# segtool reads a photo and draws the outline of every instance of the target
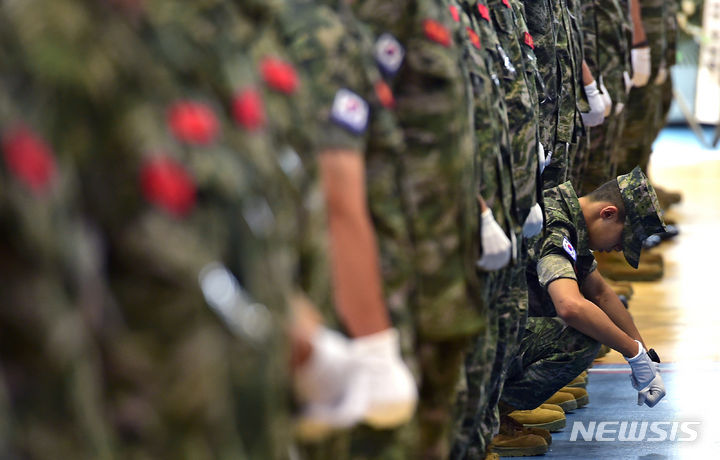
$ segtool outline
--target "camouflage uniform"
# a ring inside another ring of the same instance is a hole
[[[0,291],[4,302],[0,312],[0,419],[0,449],[6,458],[112,458],[113,437],[103,409],[102,368],[98,358],[99,349],[95,335],[105,288],[101,274],[100,249],[97,244],[97,236],[80,214],[77,178],[71,161],[57,157],[48,142],[50,119],[47,113],[28,106],[28,95],[15,89],[23,80],[19,71],[3,64],[18,61],[17,49],[3,36],[0,40],[3,46],[0,85],[0,136],[2,140],[0,171]],[[11,30],[8,23],[0,21],[3,30]]]
[[[324,151],[340,150],[355,152],[364,157],[366,163],[368,195],[377,197],[375,204],[386,218],[383,225],[396,231],[405,233],[401,207],[394,182],[396,172],[391,158],[402,150],[403,138],[390,109],[395,103],[392,91],[383,78],[373,56],[374,41],[370,31],[359,23],[348,9],[342,8],[330,0],[324,4],[301,0],[291,0],[279,16],[279,23],[288,51],[309,76],[307,81],[313,96],[311,113],[317,115],[318,128],[312,147],[313,156]],[[320,442],[302,443],[300,455],[304,458],[320,459],[396,457],[400,448],[396,441],[398,434],[393,432],[379,432],[366,427],[362,427],[349,431],[338,433]],[[410,265],[407,256],[410,251],[409,240],[380,240],[385,287],[391,291],[405,282]],[[411,349],[414,334],[409,324],[396,321],[406,351]],[[339,319],[332,308],[325,308],[325,320],[336,324]],[[389,273],[385,266],[395,269]]]
[[[273,139],[284,139],[280,124],[297,91],[294,73],[279,60],[255,60],[246,53],[250,39],[261,41],[259,10],[245,16],[228,4],[209,1],[180,8],[172,2],[152,2],[137,10],[95,4],[87,11],[71,2],[33,2],[13,6],[12,25],[22,24],[28,16],[45,27],[11,29],[24,38],[11,74],[38,84],[29,93],[38,101],[54,101],[42,107],[53,130],[49,138],[60,154],[77,162],[84,199],[83,208],[101,231],[111,302],[94,301],[99,310],[91,313],[101,366],[102,414],[107,417],[117,458],[284,458],[288,455],[287,354],[283,324],[294,271],[292,232],[297,225],[289,177],[298,172]],[[29,406],[10,389],[15,441],[31,433],[35,444],[44,435],[32,432],[37,423],[19,416]],[[67,440],[53,454],[36,457],[101,457],[101,453],[68,452],[74,438],[56,429]],[[85,369],[84,390],[92,397],[92,369]],[[66,332],[78,339],[72,322],[64,321]],[[276,59],[279,48],[262,48]],[[47,436],[43,448],[52,448],[52,438]],[[92,444],[96,435],[78,438]],[[73,12],[74,22],[61,21]],[[206,305],[207,300],[218,314],[213,314]]]
[[[541,81],[533,49],[533,40],[525,25],[522,8],[518,2],[499,2],[487,5],[474,1],[467,9],[473,14],[482,42],[488,43],[488,54],[493,61],[503,87],[509,122],[509,148],[500,142],[501,152],[510,151],[504,156],[501,169],[509,168],[512,173],[512,183],[515,201],[506,204],[512,206],[508,218],[497,220],[506,224],[513,241],[513,264],[503,269],[486,275],[486,302],[489,307],[488,332],[477,339],[466,361],[467,405],[458,437],[453,448],[452,457],[483,456],[486,447],[499,425],[497,404],[501,392],[507,366],[516,350],[526,317],[527,296],[524,272],[524,251],[521,227],[537,196],[537,140],[538,132],[537,105],[538,99],[536,83]],[[495,215],[502,217],[496,208]]]
[[[666,31],[669,19],[666,18],[667,6],[673,0],[649,0],[641,2],[641,12],[651,56],[651,72],[648,84],[642,87],[633,87],[630,91],[626,112],[626,123],[621,137],[618,167],[618,173],[624,173],[629,171],[638,164],[643,169],[647,169],[652,148],[652,144],[664,123],[663,100],[663,93],[669,87],[656,85],[655,81],[662,63],[668,66],[667,58],[668,46]]]
[[[468,338],[479,334],[485,326],[481,287],[474,266],[478,253],[477,224],[478,218],[471,119],[472,106],[470,77],[461,64],[461,47],[456,44],[468,33],[454,24],[447,2],[433,0],[395,3],[363,1],[352,4],[357,17],[369,26],[376,37],[391,35],[405,50],[404,62],[396,72],[383,71],[395,97],[394,114],[403,134],[404,150],[399,152],[368,151],[368,188],[370,209],[379,238],[388,306],[395,317],[411,324],[416,334],[413,350],[416,357],[420,379],[420,398],[417,416],[417,441],[409,444],[405,458],[423,457],[442,458],[447,456],[455,390]],[[388,206],[388,188],[393,186],[399,199],[398,208]],[[404,255],[391,249],[407,247]]]
[[[549,157],[549,162],[543,173],[543,189],[552,188],[564,182],[570,178],[577,144],[577,138],[580,127],[578,108],[579,100],[578,95],[582,93],[582,74],[578,72],[576,37],[573,31],[572,20],[566,0],[552,0],[552,8],[553,20],[551,24],[554,28],[556,53],[558,64],[558,96],[557,123],[554,135],[554,146],[545,152]]]
[[[562,77],[558,72],[557,28],[563,24],[556,19],[551,0],[523,0],[523,4],[528,30],[534,40],[534,52],[537,59],[537,64],[543,84],[538,90],[539,118],[539,137],[546,155],[553,151],[558,120],[559,96],[558,92]]]
[[[631,75],[630,52],[632,26],[627,1],[608,0],[584,3],[583,20],[583,31],[585,59],[591,71],[598,81],[601,77],[613,103],[612,110],[602,125],[587,129],[590,147],[580,190],[582,195],[588,193],[616,175],[617,161],[617,144],[624,125],[625,116],[623,110],[627,100],[627,91],[623,74]]]
[[[498,51],[499,41],[491,24],[489,11],[484,4],[473,2],[457,2],[449,7],[455,7],[461,23],[466,29],[465,54],[471,77],[475,106],[476,164],[478,168],[481,197],[492,210],[496,220],[505,230],[509,238],[515,227],[512,193],[512,157],[510,149],[509,130],[504,90],[498,76],[500,59]],[[493,369],[499,338],[498,334],[499,308],[490,301],[503,286],[491,282],[494,274],[479,272],[485,284],[484,295],[487,312],[487,325],[485,333],[474,339],[472,348],[465,361],[465,379],[462,383],[456,407],[455,432],[451,457],[456,458],[464,455],[469,448],[484,452],[485,446],[492,434],[492,428],[483,431],[480,437],[475,423],[479,414],[484,414],[488,404]]]
[[[581,113],[589,112],[590,108],[588,100],[584,90],[584,84],[582,76],[582,63],[584,58],[582,26],[583,22],[582,13],[582,0],[565,0],[570,27],[571,39],[571,52],[573,56],[575,83],[575,101],[576,107],[574,129],[570,150],[569,178],[577,189],[582,181],[587,160],[588,150],[588,140],[582,119]]]
[[[597,354],[600,345],[597,341],[566,325],[557,315],[554,305],[546,289],[552,281],[563,278],[576,280],[580,288],[589,274],[596,270],[597,264],[589,247],[589,233],[578,199],[570,181],[545,191],[545,208],[546,226],[544,232],[532,241],[527,275],[530,292],[530,318],[516,358],[511,367],[502,397],[503,401],[518,409],[534,409],[590,365]],[[637,267],[643,240],[649,235],[664,230],[660,208],[654,190],[640,169],[636,167],[632,172],[617,178],[626,213],[623,235],[623,248],[625,257],[632,266]]]

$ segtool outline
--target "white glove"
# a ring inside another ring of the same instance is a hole
[[[546,159],[545,152],[544,148],[542,144],[543,143],[538,142],[538,163],[539,173],[541,176],[545,168],[549,162],[549,157],[547,158]]]
[[[366,377],[359,369],[358,362],[351,352],[349,339],[320,325],[311,340],[313,351],[308,361],[296,372],[293,383],[299,401],[302,405],[298,426],[298,435],[305,440],[318,440],[329,434],[333,429],[350,427],[362,420],[368,406],[368,401]]]
[[[604,85],[602,75],[599,80],[599,86],[604,105],[605,105],[604,117],[608,117],[611,114],[612,104],[613,103],[608,91]]]
[[[650,358],[640,342],[636,340],[638,344],[639,350],[637,355],[631,358],[626,358],[631,368],[631,381],[634,388],[639,391],[645,389],[653,380],[658,374],[656,366],[654,362]]]
[[[668,74],[668,72],[666,64],[664,58],[661,63],[659,68],[658,73],[654,82],[655,85],[661,85],[666,81]]]
[[[394,428],[409,421],[414,413],[417,402],[417,387],[412,375],[400,355],[399,335],[396,329],[392,328],[367,336],[356,338],[351,342],[352,354],[358,362],[360,371],[368,377],[364,380],[368,386],[368,405],[364,415],[365,422],[376,429],[385,429]]]
[[[510,261],[512,245],[500,226],[495,220],[491,210],[487,208],[481,215],[481,232],[482,236],[481,241],[483,252],[482,258],[476,262],[477,267],[486,271],[493,271],[505,267]]]
[[[657,375],[646,388],[638,392],[638,405],[646,404],[649,407],[653,407],[665,396],[666,392],[657,363],[654,363],[656,368]]]
[[[543,213],[540,206],[537,202],[531,209],[524,223],[523,228],[523,236],[527,238],[531,238],[536,235],[542,230],[543,226]]]
[[[604,119],[605,105],[601,94],[598,89],[597,83],[594,79],[593,82],[585,86],[584,87],[585,93],[588,99],[590,107],[590,112],[581,114],[583,122],[586,126],[591,127],[597,126],[603,123]]]
[[[646,46],[645,47],[635,48],[631,49],[631,58],[633,73],[632,82],[634,87],[643,87],[648,83],[651,71],[651,61],[650,48]]]
[[[615,115],[617,115],[621,114],[624,109],[624,104],[619,102],[620,103],[615,104]]]
[[[625,86],[625,94],[628,95],[633,85],[632,79],[627,71],[623,71],[623,78]]]

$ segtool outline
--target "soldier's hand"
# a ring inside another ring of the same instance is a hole
[[[367,378],[359,369],[358,361],[351,351],[350,342],[345,336],[318,325],[311,337],[312,350],[309,359],[298,368],[293,379],[293,385],[298,399],[302,406],[298,427],[298,436],[305,440],[319,440],[331,433],[334,429],[351,427],[362,419],[368,407]]]
[[[651,73],[651,56],[650,49],[647,45],[642,47],[631,49],[631,58],[633,73],[632,82],[634,87],[643,87],[648,83]]]
[[[638,392],[638,405],[646,404],[649,407],[653,407],[665,396],[666,392],[662,378],[657,364],[655,364],[657,373],[655,377],[646,388]]]
[[[540,206],[537,202],[531,209],[525,222],[523,226],[523,236],[527,238],[531,238],[536,235],[542,230],[543,226],[543,213]]]
[[[640,342],[636,340],[638,344],[639,350],[637,355],[631,358],[626,358],[631,368],[631,381],[634,388],[639,391],[646,389],[658,374],[656,365],[650,358]]]
[[[547,157],[543,145],[539,141],[538,146],[538,160],[539,174],[543,175],[542,174],[545,168],[551,161],[552,152],[549,152]]]
[[[597,82],[594,80],[589,84],[584,86],[585,93],[588,99],[590,107],[590,112],[585,113],[581,113],[584,124],[589,127],[593,127],[602,124],[604,120],[605,104],[602,96],[598,88]]]
[[[399,335],[397,329],[391,328],[368,336],[358,337],[351,341],[351,350],[358,363],[360,372],[364,373],[367,377],[368,391],[368,405],[363,420],[369,425],[377,429],[387,429],[396,427],[409,421],[414,413],[417,401],[417,387],[413,377],[408,368],[401,358]]]
[[[605,107],[604,116],[607,117],[611,114],[612,106],[613,102],[608,91],[604,85],[602,75],[599,80],[599,86]]]
[[[510,260],[512,248],[511,242],[494,218],[492,212],[489,208],[481,213],[481,232],[482,236],[481,241],[483,254],[480,260],[476,263],[479,268],[486,271],[492,271],[500,269],[506,266]]]

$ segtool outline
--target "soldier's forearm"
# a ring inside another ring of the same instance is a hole
[[[645,42],[647,41],[647,39],[642,19],[640,0],[630,0],[630,14],[633,25],[632,37],[633,45]]]
[[[384,330],[390,327],[390,321],[382,295],[377,244],[367,208],[365,188],[365,176],[363,158],[359,153],[348,151],[322,152],[319,157],[321,176],[328,209],[329,234],[331,247],[330,256],[334,297],[337,310],[349,334],[354,337],[363,336]]]
[[[617,295],[607,283],[606,288],[597,296],[592,300],[599,308],[603,310],[613,323],[630,337],[641,342],[646,349],[647,348],[632,318],[622,303]]]
[[[631,357],[637,354],[637,345],[633,337],[628,334],[615,324],[603,310],[593,303],[584,298],[584,302],[577,306],[576,312],[563,318],[568,325],[604,344],[616,350],[627,357]]]

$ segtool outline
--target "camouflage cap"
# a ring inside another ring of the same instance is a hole
[[[643,241],[651,235],[664,232],[666,230],[656,192],[639,166],[636,166],[631,172],[617,177],[617,181],[624,203],[626,214],[625,223],[623,231],[623,253],[628,263],[634,268],[638,267]]]

